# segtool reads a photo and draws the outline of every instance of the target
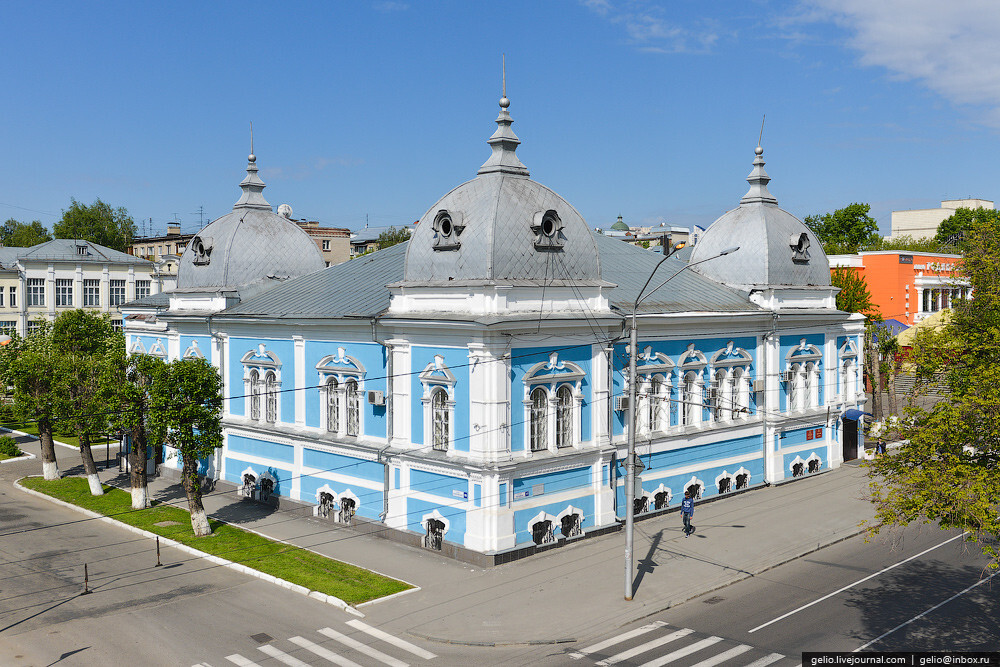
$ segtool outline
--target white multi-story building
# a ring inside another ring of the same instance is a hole
[[[118,328],[122,326],[120,306],[130,301],[158,292],[157,282],[153,279],[154,267],[152,262],[84,240],[57,239],[26,248],[0,246],[0,329],[14,330],[24,336],[39,319],[54,320],[60,312],[77,308],[93,309],[111,314],[113,324]]]
[[[891,215],[891,240],[904,236],[909,236],[915,239],[928,239],[934,237],[941,222],[950,217],[960,208],[975,208],[994,209],[994,201],[977,199],[942,200],[940,208],[893,211]]]

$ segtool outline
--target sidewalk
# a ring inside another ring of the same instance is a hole
[[[859,522],[872,516],[871,506],[861,497],[868,487],[865,472],[854,463],[813,477],[696,505],[695,534],[685,539],[678,512],[636,522],[634,551],[636,570],[634,600],[624,601],[624,534],[620,532],[584,540],[509,564],[483,569],[441,557],[436,553],[357,533],[331,522],[239,500],[229,487],[204,495],[205,507],[211,517],[412,583],[420,589],[384,601],[365,604],[358,609],[382,629],[437,641],[479,645],[558,643],[619,627],[860,533]],[[186,506],[181,486],[158,479],[150,482],[150,498]],[[100,473],[101,481],[127,487],[128,478],[114,468]],[[41,463],[37,460],[16,463],[19,474],[40,474]],[[22,448],[37,454],[37,443],[24,443]],[[63,455],[63,467],[73,460]]]

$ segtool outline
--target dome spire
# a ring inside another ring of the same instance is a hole
[[[514,153],[520,141],[511,128],[513,122],[507,110],[510,102],[506,95],[505,56],[504,54],[502,68],[502,96],[499,102],[500,111],[496,121],[498,128],[488,141],[493,151],[490,157],[479,170],[477,174],[484,174],[498,172],[523,176],[528,176],[528,170]]]
[[[262,209],[271,210],[270,204],[264,199],[262,192],[266,185],[259,177],[253,146],[252,121],[250,127],[250,153],[248,157],[247,175],[240,184],[243,193],[233,209]]]
[[[777,199],[769,192],[767,185],[771,179],[764,169],[763,150],[761,146],[764,119],[762,119],[761,133],[755,151],[754,168],[746,179],[750,186],[748,191],[741,200],[740,204],[759,203],[777,205]]]

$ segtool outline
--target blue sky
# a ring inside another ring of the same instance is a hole
[[[454,186],[471,178],[488,156],[500,92],[501,53],[507,53],[507,91],[521,158],[533,177],[571,201],[592,227],[609,226],[620,213],[630,224],[706,225],[736,204],[744,193],[763,114],[765,159],[779,205],[801,218],[859,201],[869,203],[886,234],[893,209],[937,207],[943,198],[998,198],[996,159],[1000,126],[1000,4],[994,0],[745,0],[734,2],[609,0],[473,2],[225,2],[121,3],[11,2],[0,3],[0,24],[5,25],[0,71],[6,92],[0,112],[0,219],[40,220],[50,228],[73,197],[88,204],[99,197],[162,232],[176,214],[186,232],[199,228],[199,206],[206,222],[231,210],[246,166],[250,121],[268,202],[292,204],[294,215],[348,228],[411,223]]]

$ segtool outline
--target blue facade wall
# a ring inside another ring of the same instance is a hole
[[[266,471],[275,479],[274,494],[288,497],[291,490],[292,474],[290,470],[269,465],[265,467],[256,463],[251,463],[241,458],[227,455],[225,459],[225,480],[238,485],[242,484],[241,473],[249,467],[253,469],[258,475]]]
[[[448,520],[449,524],[448,529],[444,536],[444,540],[450,542],[462,545],[465,539],[466,529],[466,509],[458,508],[408,497],[406,501],[407,513],[407,529],[421,535],[425,532],[422,520],[425,515],[430,514],[436,510],[440,515]]]
[[[235,415],[246,416],[244,395],[244,366],[240,361],[247,352],[257,351],[259,344],[263,343],[266,351],[275,353],[281,363],[280,376],[282,394],[278,395],[279,407],[278,421],[288,423],[294,423],[294,403],[299,392],[287,391],[295,388],[294,349],[293,342],[289,340],[262,338],[230,337],[229,383],[231,396],[240,397],[230,401],[230,411]],[[262,411],[264,409],[262,396]]]
[[[384,497],[382,488],[374,489],[341,481],[328,479],[320,475],[311,475],[300,478],[300,501],[317,504],[317,490],[326,485],[339,495],[348,490],[358,498],[358,506],[355,511],[358,516],[373,520],[378,520],[384,506]]]
[[[532,527],[532,521],[543,511],[553,517],[557,516],[571,505],[582,513],[581,526],[584,530],[594,527],[594,499],[592,493],[575,498],[570,501],[563,501],[514,511],[515,542],[519,545],[533,542]],[[560,525],[558,521],[553,521],[553,532],[558,536],[560,532]]]
[[[589,487],[592,481],[592,469],[588,466],[564,471],[543,474],[514,479],[512,482],[515,501],[516,500],[582,487]],[[536,488],[542,484],[542,489]]]
[[[294,462],[294,446],[275,443],[263,440],[235,435],[228,435],[227,448],[230,453],[244,454],[290,464]]]
[[[320,470],[319,474],[330,473],[350,476],[364,480],[381,483],[384,481],[384,468],[383,464],[325,451],[308,448],[303,448],[303,466]]]
[[[468,500],[469,480],[465,478],[450,476],[418,470],[411,470],[409,490],[413,492],[419,492],[447,498],[462,500]]]

